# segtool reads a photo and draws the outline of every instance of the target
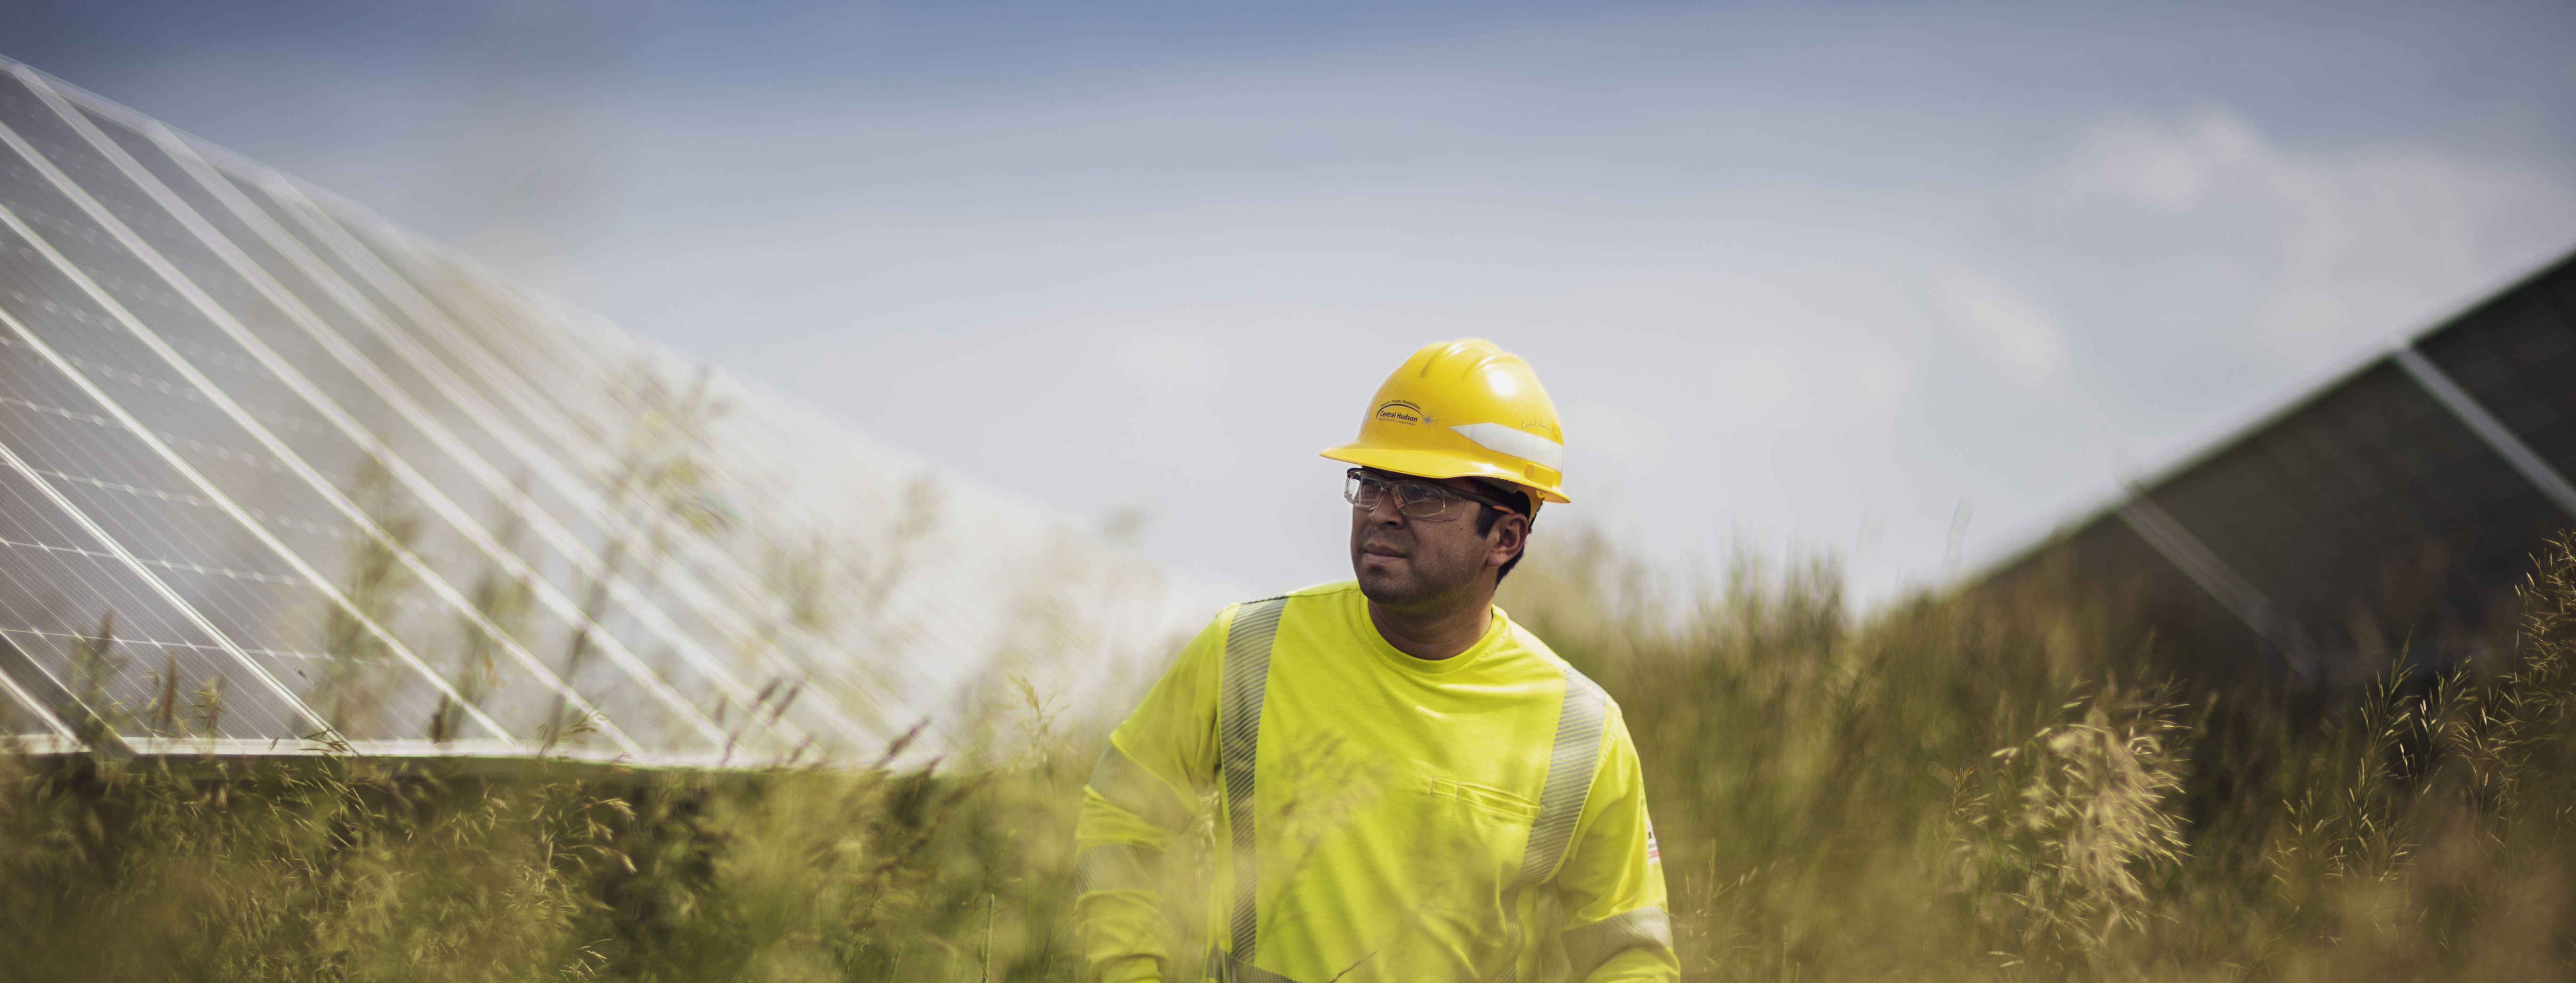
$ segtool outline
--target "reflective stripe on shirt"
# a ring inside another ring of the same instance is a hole
[[[1571,968],[1570,980],[1581,981],[1619,952],[1642,946],[1671,950],[1673,945],[1667,913],[1661,907],[1649,907],[1629,911],[1562,933],[1563,949]]]
[[[1234,959],[1248,967],[1257,950],[1257,918],[1258,862],[1255,831],[1255,767],[1261,714],[1272,648],[1288,598],[1284,596],[1243,604],[1237,610],[1228,631],[1221,677],[1222,696],[1220,728],[1221,756],[1234,870],[1234,901],[1229,925]]]
[[[1632,787],[1634,764],[1609,696],[1497,610],[1487,635],[1458,662],[1426,663],[1405,657],[1378,637],[1357,585],[1344,583],[1233,606],[1198,636],[1103,752],[1092,776],[1076,870],[1087,954],[1096,967],[1146,953],[1171,960],[1152,940],[1170,929],[1156,917],[1162,845],[1198,810],[1193,790],[1218,781],[1221,889],[1211,897],[1204,978],[1232,983],[1318,983],[1360,960],[1392,978],[1511,980],[1531,967],[1533,933],[1559,930],[1532,892],[1576,891],[1621,914],[1562,933],[1564,955],[1590,973],[1634,946],[1669,951],[1660,877],[1649,856],[1640,796],[1589,793],[1611,773]],[[1349,815],[1314,813],[1325,828],[1353,833],[1320,841],[1334,877],[1289,878],[1290,872],[1326,869],[1272,855],[1283,834],[1280,797],[1347,793]],[[1417,806],[1405,784],[1425,780],[1431,800]],[[1304,756],[1306,739],[1326,739],[1319,763]],[[1624,868],[1630,853],[1647,865],[1643,879]],[[1270,684],[1282,686],[1280,706],[1266,705]],[[1293,599],[1300,619],[1284,619]]]
[[[1570,668],[1565,669],[1565,688],[1538,817],[1534,823],[1519,871],[1502,896],[1504,911],[1515,913],[1520,896],[1526,889],[1550,880],[1563,860],[1598,767],[1604,721],[1610,701],[1606,693],[1586,677]],[[1516,977],[1517,963],[1507,967],[1499,979],[1509,983]],[[1512,920],[1514,939],[1510,950],[1519,951],[1519,920]]]

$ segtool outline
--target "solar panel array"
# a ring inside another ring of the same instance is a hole
[[[1000,671],[1053,672],[1070,686],[1119,653],[1151,648],[1190,609],[1145,568],[1040,515],[929,477],[917,463],[501,280],[355,206],[0,59],[0,689],[0,731],[51,747],[258,753],[343,745],[385,753],[560,753],[724,761],[875,753],[919,719],[956,712]]]
[[[2238,436],[2133,489],[2128,497],[1996,572],[1991,585],[2060,577],[2123,590],[2203,651],[2217,669],[2252,670],[2323,686],[2350,685],[2399,659],[2426,669],[2476,656],[2513,623],[2515,591],[2549,538],[2576,524],[2576,256],[2570,256],[2349,373]]]

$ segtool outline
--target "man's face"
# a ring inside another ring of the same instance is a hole
[[[1472,593],[1481,574],[1516,554],[1527,523],[1518,516],[1506,515],[1486,534],[1478,535],[1476,516],[1480,510],[1473,501],[1453,502],[1443,520],[1424,520],[1402,515],[1392,494],[1381,495],[1374,509],[1352,508],[1351,552],[1354,571],[1363,593],[1381,606],[1398,609],[1442,607]],[[1471,479],[1412,479],[1491,497],[1494,492]]]

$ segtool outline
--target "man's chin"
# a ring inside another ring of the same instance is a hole
[[[1414,578],[1396,575],[1389,571],[1373,571],[1363,570],[1357,579],[1360,588],[1365,597],[1383,608],[1402,610],[1421,607],[1439,597],[1443,591],[1423,584]]]
[[[1415,599],[1419,593],[1418,586],[1408,583],[1408,579],[1398,576],[1387,570],[1364,568],[1357,571],[1357,581],[1362,592],[1368,599],[1382,605],[1397,605]]]

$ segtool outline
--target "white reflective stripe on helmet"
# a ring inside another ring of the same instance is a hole
[[[1545,437],[1499,423],[1488,422],[1452,426],[1451,429],[1490,450],[1516,457],[1562,471],[1563,446]]]

